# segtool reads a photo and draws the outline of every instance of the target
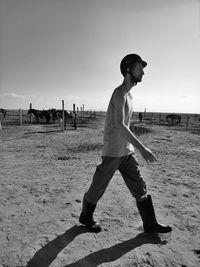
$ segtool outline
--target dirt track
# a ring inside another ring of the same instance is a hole
[[[24,267],[29,262],[28,266],[43,267],[49,266],[56,267],[78,266],[82,267],[107,266],[141,266],[196,267],[200,265],[200,186],[199,182],[200,170],[200,136],[186,132],[175,131],[168,128],[153,126],[148,126],[152,132],[139,137],[156,155],[159,161],[148,166],[138,154],[143,175],[148,186],[148,191],[152,195],[157,216],[161,222],[170,223],[174,229],[172,233],[158,236],[142,234],[142,224],[135,203],[117,171],[105,194],[98,204],[96,215],[103,227],[103,232],[96,234],[86,232],[84,228],[77,223],[81,207],[82,196],[90,184],[96,165],[100,163],[103,128],[102,123],[97,120],[97,124],[89,127],[80,128],[76,131],[70,130],[63,133],[55,130],[53,126],[36,125],[16,127],[8,127],[0,133],[1,146],[0,161],[1,190],[0,207],[1,244],[0,255],[0,267]]]

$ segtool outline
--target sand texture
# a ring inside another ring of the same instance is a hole
[[[98,119],[94,123],[76,130],[59,131],[52,125],[45,125],[7,126],[0,134],[0,233],[1,237],[0,254],[0,267],[65,267],[69,266],[78,267],[120,267],[196,267],[200,266],[200,137],[188,131],[178,131],[173,128],[164,126],[148,125],[149,133],[144,133],[138,137],[155,153],[158,160],[152,164],[146,164],[137,151],[136,153],[141,166],[141,170],[148,187],[148,191],[152,196],[157,217],[160,222],[172,224],[173,233],[162,235],[150,235],[142,233],[142,223],[135,202],[124,183],[119,173],[115,174],[104,195],[97,205],[95,216],[101,223],[103,231],[98,234],[87,232],[78,222],[83,194],[90,184],[95,168],[101,161],[101,155],[103,128],[103,121]]]

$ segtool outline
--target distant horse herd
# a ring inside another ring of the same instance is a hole
[[[46,119],[46,123],[49,123],[51,119],[54,123],[57,119],[60,123],[60,121],[63,117],[63,110],[54,109],[44,110],[29,109],[28,112],[28,114],[33,114],[35,117],[37,122],[39,122],[39,119]],[[64,110],[64,117],[66,121],[70,121],[78,117],[77,113],[76,112],[68,111]]]
[[[171,122],[172,125],[179,124],[181,123],[181,119],[182,119],[180,115],[176,114],[171,114],[166,116],[166,120],[169,124]]]
[[[48,123],[49,123],[51,119],[54,123],[57,119],[58,120],[60,124],[61,119],[62,121],[63,115],[63,110],[57,109],[42,110],[32,109],[33,108],[29,109],[27,114],[31,114],[34,115],[35,118],[37,123],[39,123],[40,118],[41,120],[45,119],[47,124]],[[72,111],[68,111],[64,110],[64,117],[66,121],[71,121],[79,117],[77,113]],[[3,118],[5,118],[7,113],[7,110],[0,108],[0,114],[4,115],[3,116]]]
[[[57,119],[58,120],[60,124],[61,119],[62,121],[63,115],[63,111],[59,109],[40,110],[32,109],[32,108],[28,110],[28,114],[33,114],[35,117],[38,124],[40,119],[45,119],[47,124],[48,123],[49,123],[51,119],[54,123]],[[168,114],[170,115],[166,115],[166,120],[170,125],[170,123],[173,125],[182,123],[181,122],[181,116],[177,114]],[[64,114],[66,121],[72,121],[77,118],[78,118],[78,114],[76,112],[70,111],[66,111],[65,109]],[[5,119],[7,113],[7,112],[8,111],[0,107],[0,114],[2,114]]]

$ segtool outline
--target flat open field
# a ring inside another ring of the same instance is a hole
[[[135,128],[139,135],[139,139],[154,152],[158,160],[152,164],[146,164],[136,150],[141,167],[141,171],[148,186],[148,191],[152,196],[158,220],[164,223],[170,223],[173,228],[173,233],[162,235],[150,235],[142,233],[142,223],[135,204],[118,171],[114,176],[106,192],[98,204],[95,215],[103,226],[103,232],[96,234],[87,232],[78,222],[83,194],[90,184],[95,168],[100,162],[102,143],[104,116],[88,119],[84,125],[80,125],[77,130],[69,129],[64,132],[60,131],[57,125],[49,124],[23,124],[22,126],[3,124],[3,129],[0,133],[0,231],[1,238],[0,253],[0,267],[65,267],[69,266],[80,267],[120,267],[200,267],[200,166],[199,162],[200,152],[199,118],[194,116],[190,121],[194,125],[189,130],[185,132],[185,122],[178,126],[157,125],[153,123],[143,124],[137,124]]]

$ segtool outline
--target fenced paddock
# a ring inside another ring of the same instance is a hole
[[[200,134],[200,114],[195,114],[179,113],[175,113],[181,116],[181,120],[180,124],[175,124],[177,123],[172,124],[171,122],[166,120],[166,116],[171,114],[173,113],[165,113],[153,112],[155,113],[149,112],[144,112],[146,113],[142,113],[142,123],[148,125],[154,124],[157,125],[169,127],[173,130],[188,131],[189,131],[195,134]],[[132,118],[131,122],[134,124],[140,123],[139,114],[141,112],[134,112]]]
[[[168,127],[173,130],[178,130],[183,131],[187,130],[195,134],[200,134],[200,114],[189,114],[179,113],[181,120],[180,124],[172,124],[168,121],[166,121],[166,116],[172,113],[146,112],[142,114],[142,123],[146,125],[158,125]],[[0,114],[1,126],[2,130],[3,129],[8,126],[26,125],[37,124],[47,125],[45,118],[39,120],[39,124],[33,115],[28,114],[28,110],[18,109],[7,109],[6,117],[4,118],[3,114]],[[99,123],[103,123],[107,112],[102,111],[86,110],[81,109],[77,111],[78,118],[76,122],[77,126],[75,127],[95,127],[97,121],[99,118]],[[58,131],[62,130],[62,125],[60,125],[58,121],[53,122],[51,119],[48,126]],[[132,117],[131,124],[140,124],[139,113],[141,112],[134,112]],[[74,121],[68,122],[66,124],[65,130],[74,129]]]
[[[37,125],[37,124],[47,125],[46,120],[45,118],[40,118],[38,123],[33,114],[28,114],[28,110],[21,110],[23,109],[16,110],[12,109],[8,109],[6,114],[5,119],[1,114],[0,117],[2,128],[3,129],[9,126],[31,125],[33,124]],[[57,119],[54,123],[53,120],[49,120],[51,121],[47,124],[53,126],[59,130],[61,129],[61,125],[59,121]],[[72,123],[66,123],[66,128],[70,128],[74,127],[74,124]]]
[[[4,119],[3,114],[0,114],[0,118],[2,129],[3,129],[10,126],[31,125],[45,125],[49,127],[47,128],[54,128],[54,130],[58,130],[58,131],[62,130],[62,121],[57,121],[59,120],[53,121],[51,118],[48,124],[47,124],[45,118],[39,118],[39,122],[38,122],[33,114],[28,114],[28,110],[16,109],[7,109],[7,113]],[[105,112],[99,111],[89,110],[85,110],[87,111],[79,110],[81,111],[77,111],[77,118],[71,120],[66,120],[65,130],[74,129],[78,127],[95,127],[95,122],[100,118],[104,118],[105,116]],[[76,122],[76,126],[75,128],[75,124]]]
[[[28,115],[28,110],[23,110],[7,109],[7,112],[5,118],[0,113],[1,122],[2,126],[13,125],[20,125],[21,123],[23,124],[27,124],[31,122],[30,119],[31,119],[29,113]],[[21,111],[21,116],[22,120],[20,120],[20,113]]]

